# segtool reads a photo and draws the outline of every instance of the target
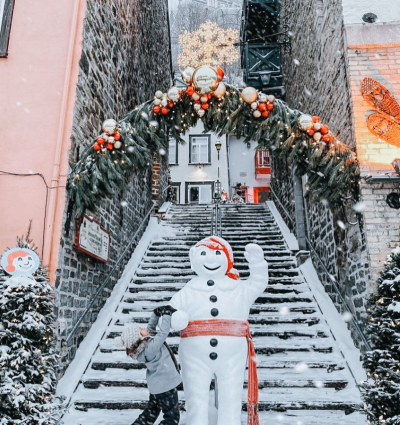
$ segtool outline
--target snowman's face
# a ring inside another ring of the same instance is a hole
[[[196,272],[198,276],[208,278],[210,277],[215,278],[221,277],[225,275],[228,267],[228,260],[225,254],[222,250],[216,250],[203,246],[194,247],[192,252],[191,259],[192,269]]]
[[[15,268],[16,273],[17,272],[28,273],[35,269],[35,263],[34,259],[30,256],[29,255],[24,257],[20,256],[15,258],[12,263]]]

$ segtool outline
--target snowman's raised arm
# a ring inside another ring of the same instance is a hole
[[[243,283],[246,287],[246,295],[250,305],[263,293],[268,284],[268,263],[264,258],[264,254],[262,249],[259,245],[255,244],[246,244],[244,255],[249,264],[250,276],[247,280],[243,281]]]

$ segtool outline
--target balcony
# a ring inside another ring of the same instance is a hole
[[[255,178],[257,179],[268,180],[269,182],[271,175],[271,171],[270,154],[268,150],[264,149],[260,150],[256,150],[255,155]]]

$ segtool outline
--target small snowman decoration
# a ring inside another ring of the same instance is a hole
[[[249,264],[250,276],[247,280],[239,280],[239,275],[233,267],[233,254],[229,243],[222,238],[211,236],[197,243],[190,251],[191,268],[198,274],[171,298],[170,304],[180,312],[188,314],[189,324],[181,333],[179,352],[185,393],[187,417],[186,421],[190,425],[207,425],[210,383],[215,374],[218,385],[218,425],[241,425],[242,395],[247,358],[249,362],[249,424],[254,425],[258,424],[257,400],[257,381],[255,355],[247,320],[250,307],[265,289],[268,283],[268,265],[264,258],[262,248],[256,244],[247,244],[244,254]],[[172,320],[172,328],[178,328],[174,323],[174,314]]]

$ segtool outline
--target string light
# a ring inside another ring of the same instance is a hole
[[[202,65],[220,65],[218,66],[229,65],[238,61],[239,57],[238,47],[234,45],[239,38],[239,34],[238,30],[231,28],[224,29],[220,27],[213,21],[205,21],[196,31],[183,33],[179,37],[179,41],[182,51],[178,58],[179,65],[185,68],[190,66],[195,67]]]

